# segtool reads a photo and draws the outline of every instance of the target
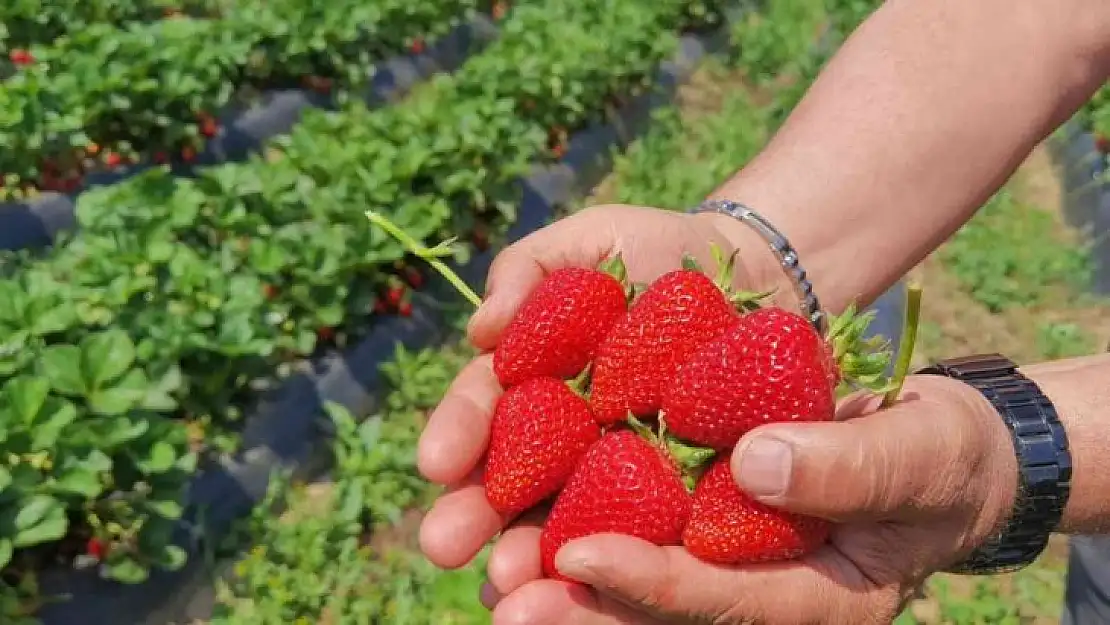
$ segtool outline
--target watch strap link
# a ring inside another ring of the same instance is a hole
[[[1067,437],[1054,406],[1034,382],[1020,373],[1015,363],[999,354],[988,354],[941,361],[917,373],[942,375],[963,381],[978,390],[995,407],[1011,433],[1018,463],[1019,487],[1013,511],[1000,532],[973,552],[970,557],[948,572],[963,574],[980,574],[1010,572],[1024,567],[1036,559],[1046,547],[1050,535],[1059,524],[1070,493],[1072,466]]]

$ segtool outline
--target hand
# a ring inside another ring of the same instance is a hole
[[[739,484],[768,504],[840,521],[828,545],[799,561],[739,567],[712,566],[695,559],[679,547],[661,548],[627,536],[597,535],[570,543],[559,553],[557,564],[562,572],[586,585],[578,586],[535,578],[536,529],[522,529],[502,540],[491,563],[491,588],[484,598],[494,604],[495,624],[638,625],[669,623],[852,624],[889,623],[925,577],[959,561],[1001,525],[1012,506],[1016,483],[1016,463],[1009,436],[993,408],[974,390],[957,381],[935,376],[909,377],[901,401],[889,409],[876,412],[877,398],[853,397],[843,402],[836,423],[767,425],[752,431],[739,443],[731,461]],[[777,440],[786,445],[764,445]]]

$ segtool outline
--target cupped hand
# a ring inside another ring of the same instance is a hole
[[[583,583],[575,585],[538,578],[537,529],[514,529],[496,548],[483,601],[493,607],[495,625],[650,625],[658,623],[862,624],[891,622],[912,593],[928,575],[956,563],[1000,527],[1012,505],[1018,473],[1009,436],[993,408],[973,389],[959,382],[935,376],[910,376],[899,404],[877,411],[878,398],[853,397],[842,403],[837,422],[761,426],[744,437],[731,458],[737,483],[764,503],[839,521],[828,545],[797,561],[733,567],[716,566],[699,561],[679,547],[660,547],[622,535],[595,535],[565,545],[556,560],[561,573]]]
[[[690,253],[712,268],[711,243],[731,252],[734,247],[724,229],[735,226],[728,217],[711,214],[694,215],[621,205],[592,207],[537,231],[503,250],[495,259],[489,273],[485,298],[467,328],[471,342],[481,350],[492,349],[519,307],[547,273],[565,266],[595,267],[602,259],[620,251],[632,281],[647,281],[679,267],[683,253]],[[487,542],[504,528],[506,520],[499,518],[485,499],[479,465],[486,448],[489,423],[497,400],[502,391],[492,371],[490,357],[483,354],[464,368],[431,416],[418,448],[418,466],[427,479],[450,487],[425,518],[421,531],[421,545],[430,561],[442,567],[451,568],[467,564]],[[532,552],[538,535],[536,519],[525,519],[503,535],[490,568],[490,577],[504,592],[540,575],[538,556]],[[738,282],[744,278],[744,260],[739,260],[736,273]]]

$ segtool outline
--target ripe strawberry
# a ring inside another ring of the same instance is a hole
[[[373,308],[373,312],[379,314],[385,314],[388,310],[387,305],[385,301],[380,299],[376,299],[374,303]]]
[[[86,554],[91,557],[97,560],[101,560],[106,554],[106,549],[104,543],[94,536],[88,539],[86,546]]]
[[[751,498],[733,482],[728,456],[723,456],[713,463],[698,483],[694,492],[692,513],[683,534],[683,544],[691,554],[705,561],[721,564],[734,564],[793,559],[811,552],[826,541],[831,525],[827,520],[794,514],[767,506]]]
[[[499,399],[492,419],[485,475],[486,494],[493,508],[503,515],[513,517],[541,502],[561,489],[583,455],[602,434],[585,400],[574,391],[566,381],[550,377],[534,377],[509,390]]]
[[[401,302],[404,296],[405,291],[403,287],[395,285],[386,290],[386,299],[389,305],[396,308]]]
[[[279,289],[275,285],[269,284],[263,284],[263,294],[265,299],[269,300],[273,299],[279,295]]]
[[[413,309],[412,303],[408,301],[404,301],[399,304],[398,309],[398,314],[404,317],[408,317],[412,315]]]
[[[414,267],[406,266],[403,271],[407,283],[414,289],[420,289],[424,283],[424,276]]]
[[[720,336],[700,347],[682,366],[681,374],[668,382],[663,392],[662,411],[670,432],[682,439],[721,450],[733,447],[744,433],[763,423],[832,420],[835,408],[835,391],[843,373],[872,387],[883,383],[882,375],[890,355],[882,353],[847,360],[847,350],[873,346],[878,343],[861,344],[859,338],[871,317],[849,317],[834,322],[829,341],[825,341],[802,315],[772,306],[753,312],[733,321]],[[841,370],[842,357],[847,368]]]
[[[631,413],[638,416],[652,415],[659,410],[664,385],[674,378],[679,367],[695,350],[724,331],[737,316],[736,310],[720,287],[702,272],[692,269],[683,269],[664,274],[648,286],[625,315],[612,329],[598,348],[591,375],[591,404],[596,416],[603,425],[617,423]]]
[[[1106,154],[1110,153],[1110,138],[1100,133],[1095,133],[1094,137],[1095,141],[1096,150],[1102,154]]]
[[[416,38],[412,43],[410,47],[412,53],[418,55],[424,52],[425,48],[425,44],[422,38]]]
[[[334,340],[335,336],[335,328],[328,326],[322,326],[317,329],[316,333],[318,341],[327,342]]]
[[[602,339],[627,310],[627,294],[622,283],[624,268],[617,256],[611,264],[616,275],[600,270],[576,267],[559,269],[550,273],[527,299],[505,331],[494,353],[493,368],[502,386],[508,388],[534,377],[572,378],[580,374],[592,360]]]
[[[565,579],[555,568],[555,557],[560,548],[572,540],[599,533],[618,533],[633,536],[658,545],[678,545],[692,509],[692,499],[678,466],[663,449],[630,430],[618,430],[605,435],[588,450],[557,498],[541,532],[541,551],[543,572],[548,578]]]
[[[200,130],[202,135],[209,138],[214,137],[218,131],[218,124],[214,118],[206,117],[201,121]]]
[[[18,66],[27,65],[34,62],[34,57],[30,52],[24,49],[12,49],[9,53],[9,58],[12,63]]]
[[[104,161],[107,167],[111,168],[118,167],[122,163],[122,159],[120,155],[116,153],[112,152],[107,152],[104,157]]]
[[[196,159],[196,149],[191,146],[186,146],[181,149],[181,157],[184,162],[189,163]]]

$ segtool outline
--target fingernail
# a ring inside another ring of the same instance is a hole
[[[768,436],[761,436],[755,438],[742,448],[738,458],[733,458],[733,471],[741,487],[753,497],[776,497],[785,494],[789,483],[792,461],[792,450],[789,444],[779,439]]]
[[[500,595],[496,589],[488,582],[483,584],[480,590],[479,597],[480,601],[484,607],[490,610],[494,609],[500,601]]]

